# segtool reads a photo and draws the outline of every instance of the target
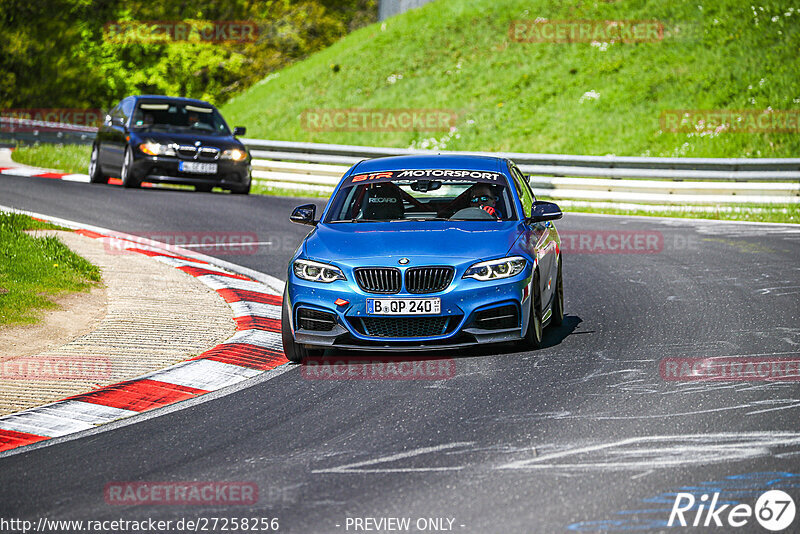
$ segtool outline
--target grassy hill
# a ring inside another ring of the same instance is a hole
[[[800,133],[740,133],[728,132],[674,133],[661,130],[660,117],[666,110],[786,110],[800,114],[800,9],[790,6],[790,0],[759,0],[759,6],[743,0],[609,0],[586,2],[579,0],[439,0],[399,16],[355,31],[329,48],[266,77],[222,107],[229,124],[248,126],[248,137],[270,139],[417,148],[636,156],[737,157],[800,157]],[[653,42],[529,43],[512,40],[509,30],[513,21],[538,19],[554,20],[659,20],[664,26],[663,39]],[[455,128],[437,132],[401,131],[324,132],[305,129],[301,118],[308,109],[438,109],[456,112]],[[76,172],[85,172],[89,147],[23,147],[13,153],[15,161]],[[798,222],[798,205],[738,207],[734,212],[689,211],[664,215]],[[287,194],[257,186],[254,193]],[[617,209],[575,208],[613,212]]]
[[[530,0],[440,0],[386,21],[361,29],[306,60],[271,75],[223,106],[229,123],[248,126],[248,137],[288,140],[456,150],[501,150],[525,152],[706,157],[787,157],[800,155],[800,133],[674,133],[662,131],[658,118],[665,109],[800,110],[800,12],[787,0],[746,0],[653,0],[586,2],[582,0]],[[300,116],[307,109],[441,108],[458,112],[455,130],[436,132],[314,132],[304,129]],[[663,41],[642,43],[527,43],[512,41],[508,30],[513,20],[659,20],[665,25]]]

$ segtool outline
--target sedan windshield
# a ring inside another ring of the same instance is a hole
[[[230,135],[230,131],[222,117],[217,110],[211,107],[191,104],[173,103],[140,102],[135,110],[131,128],[145,130],[155,130],[186,133],[194,132],[209,135]]]
[[[327,222],[358,222],[401,221],[510,220],[515,218],[512,198],[504,175],[494,172],[462,170],[406,170],[354,175],[350,176],[334,198]]]

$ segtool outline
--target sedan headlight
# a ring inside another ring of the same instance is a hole
[[[332,265],[308,260],[297,259],[293,264],[293,270],[295,275],[303,280],[315,282],[330,283],[337,280],[344,280],[346,279],[343,273],[339,268]]]
[[[147,141],[140,144],[139,147],[140,151],[146,154],[156,156],[160,155],[169,156],[175,156],[176,154],[175,146],[172,144],[162,144],[151,141]]]
[[[230,149],[223,151],[220,157],[223,159],[237,161],[241,161],[245,159],[247,155],[245,151],[237,149]]]
[[[481,281],[487,281],[512,277],[524,271],[527,262],[525,258],[518,256],[513,256],[499,259],[481,262],[474,264],[468,268],[462,278],[472,278]]]

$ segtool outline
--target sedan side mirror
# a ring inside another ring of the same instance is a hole
[[[290,221],[295,223],[309,225],[314,225],[318,224],[315,220],[316,205],[312,204],[306,204],[296,207],[293,211],[290,217]]]
[[[531,212],[530,221],[535,223],[560,219],[562,218],[563,214],[561,210],[557,204],[551,202],[541,201],[535,201],[532,207]]]
[[[238,126],[233,128],[233,135],[236,136],[242,136],[246,134],[246,127]]]

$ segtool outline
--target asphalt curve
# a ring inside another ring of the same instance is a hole
[[[504,346],[443,355],[455,359],[455,374],[447,380],[309,380],[297,367],[271,380],[218,399],[116,429],[0,459],[0,518],[101,520],[230,517],[280,518],[280,533],[354,532],[353,518],[411,518],[410,532],[433,524],[417,523],[419,518],[440,518],[457,533],[665,530],[675,493],[690,487],[753,505],[760,491],[783,486],[800,505],[800,384],[790,380],[687,381],[666,379],[662,360],[672,358],[800,358],[800,228],[673,220],[590,216],[567,213],[557,224],[565,239],[564,272],[566,318],[563,327],[546,331],[545,349],[521,353]],[[0,204],[129,232],[250,232],[264,246],[221,258],[283,278],[287,261],[307,230],[287,220],[295,199],[123,188],[1,176]],[[105,503],[104,486],[120,481],[249,481],[259,485],[258,504],[243,506],[118,506]],[[753,519],[737,532],[765,532]]]

